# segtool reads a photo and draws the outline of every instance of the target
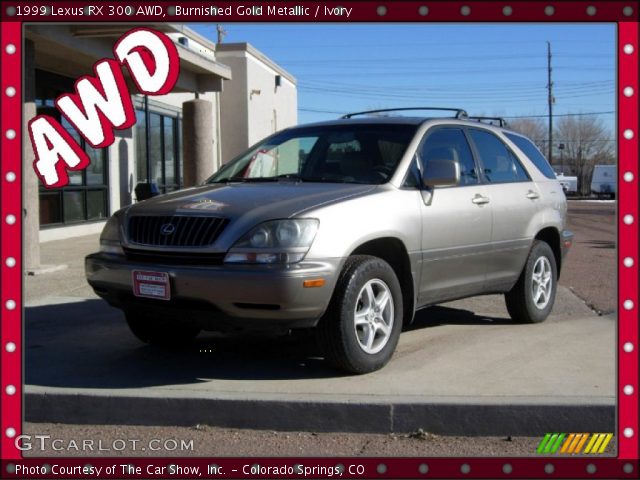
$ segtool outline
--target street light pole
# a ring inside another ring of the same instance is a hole
[[[551,50],[551,43],[547,41],[548,50],[547,54],[548,66],[548,82],[547,86],[548,90],[548,134],[549,138],[548,149],[548,158],[549,164],[553,164],[552,154],[553,146],[553,105],[554,101],[553,92],[552,69],[551,64],[552,57]]]

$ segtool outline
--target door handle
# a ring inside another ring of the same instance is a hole
[[[532,190],[529,190],[526,195],[527,198],[534,200],[539,198],[539,194],[536,192]]]
[[[486,204],[490,202],[490,198],[488,197],[483,196],[479,194],[477,194],[472,198],[472,202],[475,204],[479,205]]]

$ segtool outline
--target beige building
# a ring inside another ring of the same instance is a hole
[[[297,124],[297,98],[296,79],[286,71],[248,43],[232,43],[217,45],[216,55],[219,61],[230,67],[233,75],[233,82],[228,82],[220,96],[223,119],[221,126],[222,162],[226,163],[247,148],[267,136],[286,127]]]
[[[134,187],[140,182],[155,182],[160,192],[169,192],[202,180],[220,167],[228,151],[241,149],[278,129],[295,124],[297,103],[295,81],[289,74],[251,47],[245,44],[245,67],[238,70],[234,48],[220,47],[185,26],[171,24],[153,24],[152,28],[166,33],[176,44],[180,58],[180,75],[172,94],[146,97],[139,95],[131,79],[127,78],[136,111],[136,125],[130,129],[116,132],[115,144],[103,149],[91,149],[52,104],[59,95],[73,91],[74,82],[82,75],[93,75],[92,65],[101,58],[113,58],[112,48],[115,42],[132,25],[57,25],[33,24],[25,28],[25,125],[23,134],[24,156],[24,261],[26,270],[36,271],[40,267],[39,243],[99,232],[110,214],[135,201]],[[38,180],[30,164],[34,157],[26,127],[26,121],[40,113],[55,116],[89,155],[92,164],[84,171],[70,172],[70,184],[60,189],[46,189]],[[226,150],[225,141],[234,146]]]

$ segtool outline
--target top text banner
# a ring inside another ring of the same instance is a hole
[[[289,22],[416,21],[617,21],[629,20],[622,12],[629,2],[589,2],[598,14],[589,13],[585,7],[585,2],[555,2],[552,17],[547,9],[549,1],[515,2],[505,14],[505,2],[484,2],[477,4],[466,2],[445,1],[435,2],[403,1],[393,2],[383,5],[379,2],[346,1],[340,2],[311,2],[307,1],[289,2],[168,2],[86,1],[61,2],[44,0],[25,2],[3,2],[1,17],[3,21],[37,22],[68,21],[161,22],[181,23],[186,22]]]

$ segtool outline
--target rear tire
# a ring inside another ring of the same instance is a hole
[[[557,267],[554,253],[549,245],[543,241],[535,240],[532,247],[520,277],[512,290],[505,294],[506,307],[512,319],[522,323],[539,323],[544,321],[550,313],[554,304],[557,286]]]
[[[183,324],[171,319],[155,317],[141,310],[127,310],[125,313],[127,323],[132,333],[141,341],[148,344],[156,346],[175,347],[187,345],[199,334],[200,328],[190,325]]]
[[[399,282],[392,268],[382,258],[360,255],[348,258],[341,272],[328,309],[317,327],[317,338],[327,361],[340,370],[355,374],[368,373],[382,368],[391,358],[395,350],[402,327],[403,315],[402,293]]]

